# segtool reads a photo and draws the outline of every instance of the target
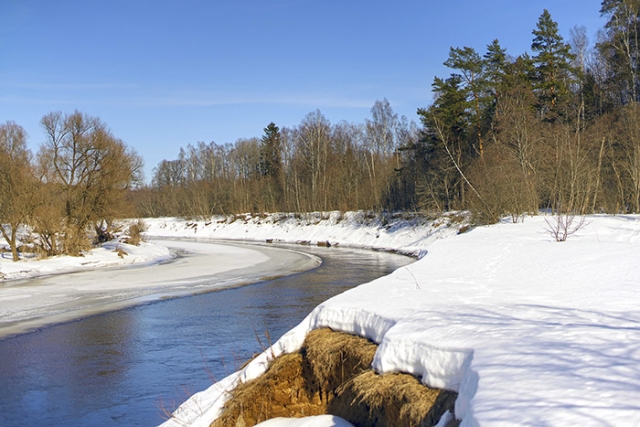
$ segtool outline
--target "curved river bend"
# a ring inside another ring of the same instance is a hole
[[[213,382],[235,371],[242,363],[297,324],[319,303],[351,287],[373,280],[411,262],[409,258],[391,254],[341,248],[321,248],[309,247],[302,250],[323,257],[323,264],[317,269],[251,285],[180,298],[158,301],[45,328],[35,332],[0,340],[0,426],[155,426],[164,421],[163,411],[170,412],[191,394],[206,388]]]

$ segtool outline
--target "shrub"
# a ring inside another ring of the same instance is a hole
[[[551,220],[546,216],[545,221],[547,225],[545,231],[554,238],[556,242],[564,242],[570,236],[574,234],[579,230],[586,225],[585,217],[581,215],[580,220],[576,221],[576,215],[571,213],[566,213],[564,214],[560,214],[554,215]]]
[[[142,233],[147,230],[147,226],[142,219],[138,219],[137,221],[129,225],[127,243],[138,246],[143,239]]]

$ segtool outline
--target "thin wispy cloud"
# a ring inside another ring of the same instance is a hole
[[[141,86],[131,83],[97,83],[87,82],[61,83],[39,82],[0,82],[0,88],[7,89],[30,90],[53,91],[76,91],[81,90],[85,91],[90,90],[117,90],[115,89],[128,90],[137,89]]]
[[[192,107],[252,105],[271,104],[312,107],[317,108],[369,108],[376,99],[340,96],[334,95],[308,93],[294,94],[239,94],[235,95],[229,94],[198,92],[178,92],[173,94],[161,95],[153,95],[129,100],[142,106],[169,107]]]
[[[131,107],[203,107],[216,106],[265,105],[273,104],[317,108],[369,108],[376,99],[372,97],[350,96],[322,93],[232,93],[207,90],[177,90],[169,91],[157,90],[132,83],[59,83],[37,82],[0,82],[0,88],[5,94],[0,98],[0,102],[37,105],[58,104],[125,105]]]
[[[76,105],[80,102],[77,100],[71,99],[39,97],[19,96],[0,96],[0,104],[19,105],[47,106],[52,105],[60,106],[71,105]]]

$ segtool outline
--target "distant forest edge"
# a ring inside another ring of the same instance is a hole
[[[470,210],[478,222],[493,222],[506,214],[515,218],[544,209],[562,213],[640,213],[640,3],[636,0],[604,0],[600,11],[608,20],[592,45],[583,26],[572,28],[570,40],[565,42],[549,12],[545,9],[532,32],[531,54],[509,55],[496,39],[482,55],[470,47],[452,48],[444,64],[452,70],[450,76],[433,79],[434,103],[417,111],[420,124],[397,115],[387,100],[376,101],[364,123],[332,123],[318,110],[309,114],[293,129],[268,123],[262,136],[222,145],[202,142],[181,148],[177,160],[164,160],[155,168],[150,185],[141,181],[141,157],[113,135],[101,120],[81,113],[49,113],[41,121],[47,139],[35,155],[27,149],[25,130],[13,121],[0,125],[0,228],[17,261],[18,234],[20,227],[27,224],[33,232],[31,243],[48,256],[63,253],[76,255],[96,241],[108,238],[112,221],[119,217],[179,216],[193,218],[246,212],[385,211],[429,211]]]
[[[547,208],[563,212],[640,212],[640,2],[604,0],[601,11],[609,20],[591,48],[584,27],[572,28],[570,41],[565,43],[548,11],[542,13],[533,32],[532,53],[511,57],[496,39],[483,55],[468,47],[452,48],[444,64],[453,71],[447,78],[436,77],[433,83],[434,103],[417,111],[422,127],[396,115],[387,99],[374,103],[370,118],[361,124],[342,122],[332,125],[320,111],[309,113],[297,127],[279,129],[273,122],[266,127],[261,138],[242,139],[233,144],[200,143],[181,149],[177,159],[163,161],[155,168],[152,185],[139,189],[136,196],[138,212],[144,216],[174,215],[197,217],[216,213],[349,210],[473,210],[483,221],[493,221],[506,214],[517,216]]]

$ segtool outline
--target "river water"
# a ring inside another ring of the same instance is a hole
[[[393,254],[340,248],[310,248],[303,249],[323,258],[323,265],[314,270],[256,284],[181,298],[168,299],[44,328],[35,332],[0,340],[0,426],[156,426],[165,420],[166,416],[191,394],[206,388],[214,382],[237,370],[242,363],[296,325],[319,303],[351,287],[375,279],[411,262],[409,258]]]

